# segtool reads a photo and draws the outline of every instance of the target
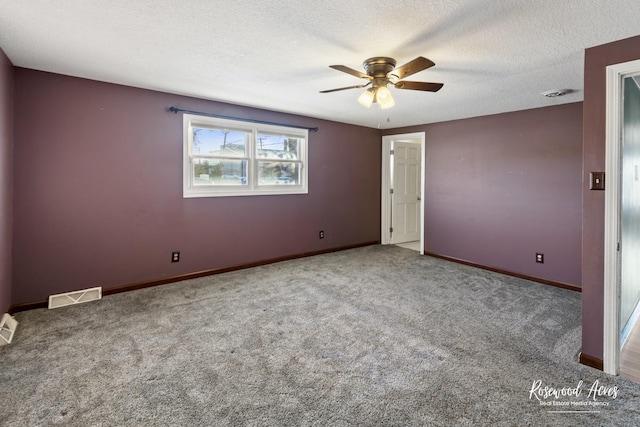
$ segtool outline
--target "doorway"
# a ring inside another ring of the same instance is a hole
[[[620,374],[622,348],[630,334],[640,314],[640,278],[637,260],[640,255],[640,79],[640,60],[607,67],[607,108],[606,167],[607,191],[605,191],[605,240],[604,329],[603,367],[605,372],[614,375]]]
[[[417,250],[424,255],[424,181],[425,171],[424,167],[425,159],[424,153],[425,137],[424,132],[383,136],[382,146],[381,242],[383,244],[398,244],[408,248]]]
[[[640,259],[640,76],[626,76],[623,81],[622,159],[621,194],[621,218],[620,231],[621,255],[620,278],[620,324],[621,348],[624,344],[640,315],[640,263],[636,262]]]

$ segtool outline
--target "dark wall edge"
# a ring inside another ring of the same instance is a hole
[[[494,272],[501,274],[510,276],[543,284],[566,289],[577,292],[581,292],[582,288],[579,286],[563,282],[550,280],[518,273],[516,272],[501,269],[483,265],[456,258],[437,254],[428,252],[425,252],[424,255],[474,267],[477,268]]]
[[[362,247],[380,244],[379,240],[356,244],[319,250],[310,252],[306,252],[249,263],[215,269],[206,270],[154,280],[124,285],[103,290],[102,295],[104,296],[147,288],[187,280],[251,268],[290,260],[308,257]],[[34,309],[47,308],[49,301],[37,301],[35,302],[12,305],[9,309],[10,314]]]
[[[603,360],[589,355],[584,353],[580,352],[579,358],[579,362],[584,365],[587,366],[603,371]]]

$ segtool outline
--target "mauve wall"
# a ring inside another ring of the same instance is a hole
[[[13,210],[12,201],[12,176],[13,170],[12,166],[13,126],[13,66],[0,48],[0,317],[10,308],[12,296],[12,214]]]
[[[563,105],[384,131],[388,134],[425,131],[426,140],[425,225],[425,251],[526,275],[581,286],[581,178],[582,156],[582,103]],[[536,252],[544,253],[544,264],[535,263]]]
[[[603,355],[604,253],[604,191],[589,191],[589,172],[594,171],[605,171],[606,103],[606,66],[640,59],[640,36],[638,36],[585,50],[585,89],[583,115],[584,119],[583,220],[582,268],[583,282],[582,353],[602,360]]]
[[[95,286],[110,288],[210,269],[238,265],[313,251],[379,241],[381,140],[379,130],[225,104],[24,69],[15,68],[15,182],[13,304],[41,301],[51,294]],[[172,104],[182,108],[240,117],[319,127],[319,133],[310,132],[309,153],[309,195],[299,195],[182,199],[182,115],[165,112]],[[181,251],[181,262],[170,264],[170,252]],[[325,230],[325,238],[319,241],[318,230]]]

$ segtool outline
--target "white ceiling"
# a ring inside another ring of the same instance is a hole
[[[0,5],[0,45],[14,65],[92,79],[367,126],[391,128],[581,101],[583,97],[583,49],[640,34],[640,1],[636,0],[355,0],[328,0],[305,2],[298,0],[172,0],[1,0]],[[361,70],[363,60],[373,56],[391,56],[401,65],[421,55],[434,61],[436,66],[406,79],[445,83],[438,93],[391,89],[397,106],[382,111],[375,103],[369,110],[356,102],[362,89],[323,94],[318,91],[360,84],[366,81],[327,67],[335,63]],[[553,89],[570,89],[576,91],[561,98],[544,98],[540,92]]]

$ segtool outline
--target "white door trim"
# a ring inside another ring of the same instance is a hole
[[[390,199],[391,179],[390,164],[391,160],[390,156],[391,146],[391,141],[399,139],[419,139],[421,147],[421,178],[420,176],[421,188],[420,219],[420,254],[424,254],[424,214],[425,192],[425,160],[426,156],[425,147],[425,132],[391,135],[382,136],[382,166],[381,199],[381,244],[385,245],[391,242],[390,233],[391,219],[390,210]]]
[[[604,308],[603,331],[603,369],[605,373],[615,375],[619,374],[620,342],[620,322],[619,318],[620,302],[620,261],[618,248],[620,236],[621,161],[622,143],[621,139],[623,115],[622,103],[623,99],[623,80],[626,75],[640,73],[640,60],[606,66],[606,133],[605,174],[606,180],[605,205],[604,268]]]

